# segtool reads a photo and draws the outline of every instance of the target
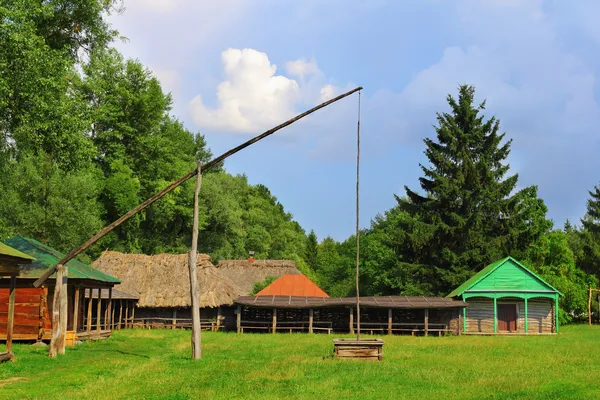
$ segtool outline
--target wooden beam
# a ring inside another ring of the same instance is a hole
[[[73,319],[73,329],[76,335],[78,329],[79,307],[80,301],[80,290],[79,286],[76,286],[74,292],[74,298]]]
[[[273,334],[276,333],[277,317],[277,309],[275,308],[273,308],[272,315],[272,332]]]
[[[222,310],[220,306],[217,309],[217,314],[216,329],[217,333],[219,331],[221,326],[222,320]]]
[[[112,307],[112,287],[108,289],[109,291],[108,301],[106,310],[107,318],[105,318],[105,329],[108,330],[112,329],[111,327]]]
[[[239,334],[241,330],[241,319],[242,309],[240,305],[237,306],[236,315],[236,323],[237,333]]]
[[[493,308],[494,314],[494,333],[497,333],[497,300],[494,296],[493,300],[493,304],[494,310]]]
[[[592,313],[591,309],[592,297],[592,288],[589,288],[588,293],[588,325],[591,326],[592,324]]]
[[[111,305],[111,331],[114,330],[115,324],[115,315],[116,307],[113,307],[113,305]]]
[[[424,332],[425,336],[428,336],[429,324],[429,309],[425,309],[424,316]]]
[[[49,357],[55,357],[58,353],[58,343],[60,331],[60,293],[62,289],[63,268],[62,265],[59,265],[56,271],[56,275],[53,299],[52,310],[52,331],[51,340],[49,348]]]
[[[132,329],[134,327],[135,313],[135,302],[132,302],[131,307],[131,321],[130,325]]]
[[[9,304],[7,326],[6,349],[7,353],[12,353],[13,327],[14,329],[14,313],[16,293],[16,275],[12,275],[10,278],[9,299]]]
[[[118,326],[118,330],[122,329],[121,328],[122,320],[123,306],[122,302],[124,301],[121,299],[119,301],[119,313]]]
[[[101,330],[101,326],[102,308],[102,297],[101,288],[98,288],[97,313],[96,330],[99,334]]]
[[[392,333],[392,327],[393,315],[393,311],[390,307],[388,310],[388,335],[391,335]]]
[[[349,330],[350,334],[353,334],[354,332],[354,322],[353,307],[350,307],[349,312]]]
[[[125,309],[125,319],[124,328],[128,328],[129,327],[128,323],[129,323],[128,317],[129,313],[129,302],[126,302]]]
[[[89,295],[87,311],[87,322],[86,331],[89,335],[91,333],[92,321],[92,312],[93,294],[93,290],[91,287],[89,290]]]
[[[198,173],[199,172],[195,169],[169,185],[158,193],[132,209],[122,216],[98,232],[82,245],[69,253],[59,261],[59,264],[65,264],[73,258],[80,254],[107,234],[136,214],[167,194]],[[274,133],[292,124],[318,110],[342,99],[363,89],[359,87],[345,93],[320,104],[313,108],[302,113],[275,127],[270,129],[221,155],[205,164],[203,168],[204,171],[221,164],[225,159],[249,146]],[[36,287],[39,287],[55,272],[56,268],[51,267],[39,278],[32,284]]]
[[[177,308],[175,308],[173,309],[172,324],[172,329],[176,329],[177,319]]]
[[[525,333],[528,333],[528,300],[526,296],[524,299],[524,323]]]
[[[201,340],[200,309],[199,287],[197,281],[197,252],[199,213],[199,193],[202,182],[202,164],[198,161],[196,172],[196,181],[194,195],[193,224],[191,250],[189,254],[189,263],[188,261],[191,297],[192,325],[192,359],[202,359]]]
[[[313,333],[313,325],[314,311],[311,307],[309,310],[309,333]]]
[[[555,296],[555,333],[558,333],[559,331],[559,298],[557,293]]]
[[[67,326],[68,322],[68,266],[63,264],[63,269],[62,286],[59,297],[60,307],[59,319],[60,321],[60,329],[58,337],[58,354],[65,354]]]

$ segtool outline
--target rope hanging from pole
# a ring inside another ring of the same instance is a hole
[[[360,340],[360,322],[359,277],[360,244],[359,235],[359,195],[360,161],[360,128],[361,94],[359,90],[358,95],[358,108],[357,131],[357,141],[356,174],[356,300],[357,322],[357,340]]]

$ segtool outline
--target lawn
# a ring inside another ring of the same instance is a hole
[[[536,337],[425,337],[384,336],[384,360],[380,362],[332,359],[332,339],[339,335],[267,334],[203,333],[204,360],[190,361],[190,333],[186,331],[148,330],[130,330],[117,332],[108,340],[86,343],[67,349],[67,355],[51,360],[46,355],[47,349],[21,344],[15,345],[16,361],[0,365],[0,398],[122,399],[207,399],[232,398],[341,399],[487,399],[546,399],[557,398],[600,399],[600,327],[571,326],[563,328],[560,335]]]

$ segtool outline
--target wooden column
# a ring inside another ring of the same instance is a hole
[[[7,326],[6,349],[7,353],[12,353],[13,327],[14,329],[14,314],[16,291],[16,275],[12,275],[10,278],[9,301],[9,304],[7,320]]]
[[[111,331],[114,330],[115,324],[115,315],[116,307],[112,307],[112,304],[111,306]]]
[[[92,320],[92,310],[93,294],[93,290],[91,287],[89,290],[89,295],[87,311],[87,323],[86,332],[89,334],[91,332]]]
[[[393,311],[390,307],[388,310],[388,335],[391,335],[392,333],[392,327],[393,315]]]
[[[101,288],[98,288],[97,312],[96,321],[96,330],[99,334],[100,333],[101,327],[101,315],[102,317],[101,303],[102,297]]]
[[[131,307],[131,322],[130,327],[134,328],[135,311],[135,302],[132,302]]]
[[[172,325],[171,329],[176,329],[177,317],[177,308],[174,308],[173,310]]]
[[[76,334],[78,330],[79,307],[80,295],[80,289],[79,287],[75,287],[74,294],[74,298],[73,319],[73,330]]]
[[[349,312],[349,333],[352,334],[354,333],[354,326],[353,328],[354,322],[353,307],[350,307]]]
[[[494,312],[494,333],[497,333],[497,300],[494,296],[493,302]]]
[[[125,305],[125,318],[124,327],[127,328],[129,327],[129,321],[128,317],[129,313],[129,302],[127,301]]]
[[[107,330],[111,330],[111,326],[112,308],[112,287],[108,289],[109,291],[108,301],[107,308],[107,317],[108,317],[105,321],[105,329]]]
[[[555,333],[558,333],[559,331],[559,298],[557,293],[555,296]]]
[[[462,311],[459,311],[458,314],[457,332],[457,335],[460,336],[461,334],[461,327],[463,324],[463,315]]]
[[[58,353],[58,344],[60,333],[60,307],[61,309],[60,300],[60,293],[62,289],[63,271],[64,271],[63,266],[59,264],[56,271],[55,285],[53,298],[52,311],[52,331],[51,342],[49,348],[49,357],[55,357]]]
[[[274,308],[272,314],[272,333],[276,333],[277,315],[277,310],[278,309]]]
[[[217,314],[216,327],[216,331],[219,331],[221,326],[222,318],[222,310],[220,306],[217,309]]]
[[[309,309],[309,333],[313,333],[313,325],[314,311],[311,307],[311,309]]]
[[[524,325],[525,333],[528,333],[528,300],[526,296],[524,299]]]
[[[592,298],[592,288],[589,288],[588,291],[588,325],[591,326],[592,324],[592,312],[591,308]]]
[[[118,330],[122,329],[121,328],[122,321],[123,305],[123,301],[121,298],[119,301],[119,313],[118,326]]]
[[[239,334],[241,330],[241,318],[242,310],[240,305],[237,306],[236,315],[236,323],[237,333]]]
[[[63,269],[62,286],[60,294],[60,311],[59,315],[60,325],[60,329],[57,342],[58,346],[58,354],[65,354],[66,338],[67,327],[68,319],[68,266],[63,264]]]
[[[467,307],[463,307],[462,311],[463,319],[463,333],[466,333],[467,329]],[[462,301],[465,302],[465,298],[463,293],[462,297]]]
[[[198,228],[199,214],[199,201],[198,197],[201,186],[202,180],[201,162],[199,160],[197,166],[196,182],[194,195],[193,225],[191,250],[189,254],[189,261],[188,265],[190,282],[192,317],[192,359],[202,359],[201,342],[200,307],[199,290],[197,279],[196,265],[197,261]]]
[[[425,309],[424,312],[424,332],[425,336],[428,336],[429,324],[429,309]]]

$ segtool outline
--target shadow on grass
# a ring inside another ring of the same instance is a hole
[[[87,349],[84,351],[92,353],[94,352],[107,353],[113,352],[118,353],[125,355],[128,355],[143,358],[150,359],[151,357],[147,355],[124,351],[123,350],[119,350],[99,349]]]

